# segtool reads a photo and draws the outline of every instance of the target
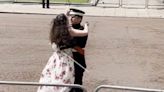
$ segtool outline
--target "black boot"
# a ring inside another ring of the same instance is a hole
[[[42,8],[45,8],[45,0],[42,0]]]
[[[51,8],[49,6],[49,0],[47,0],[47,8]]]

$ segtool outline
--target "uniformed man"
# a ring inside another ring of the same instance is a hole
[[[74,29],[78,29],[83,30],[84,28],[81,24],[83,17],[83,16],[85,13],[84,11],[72,8],[69,10],[68,16],[72,17],[71,18],[71,23],[73,24],[71,24]],[[74,62],[75,72],[75,82],[73,83],[82,85],[83,84],[82,80],[83,82],[83,77],[84,69],[80,67],[80,66],[75,63]],[[85,68],[86,68],[85,57],[85,55],[80,53],[75,50],[73,52],[73,58],[81,65]],[[84,48],[85,48],[88,36],[83,36],[85,37],[74,37],[73,40],[75,43],[74,45],[79,47],[83,49],[84,52]],[[73,88],[72,88],[71,92],[83,92],[81,89]]]
[[[49,0],[42,0],[42,6],[44,9],[46,4],[46,8],[50,8],[49,5]]]

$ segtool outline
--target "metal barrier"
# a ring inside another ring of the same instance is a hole
[[[163,3],[161,2],[163,4],[157,5],[158,4],[154,5],[149,4],[150,0],[144,0],[143,6],[141,7],[140,8],[149,9],[151,5],[152,6],[164,6],[164,0]],[[125,4],[122,2],[125,0],[119,0],[118,4],[119,6],[119,7],[123,8],[138,8],[140,7],[127,7],[129,6],[126,7],[126,5],[127,5],[129,4]],[[97,6],[100,1],[101,0],[94,0],[94,3],[91,5],[96,6]],[[132,5],[136,5],[135,4],[132,4]],[[137,5],[138,5],[140,4],[136,4]]]
[[[148,8],[148,0],[142,0],[144,1],[143,4],[124,4],[123,1],[125,0],[121,0],[120,2],[121,6],[119,7],[124,8],[131,8],[129,9],[133,8],[137,8],[137,10],[139,8],[144,9]],[[128,5],[129,5],[129,6],[128,7]],[[138,6],[139,7],[137,7],[137,6]]]
[[[95,1],[91,0],[92,2],[89,3],[93,6],[98,6],[98,4],[101,4],[99,6],[102,7],[100,6],[104,7],[117,8],[121,7],[120,6],[120,0],[117,1],[119,2],[115,3],[109,3],[105,2],[105,3],[101,0],[93,0]]]
[[[100,0],[93,0],[95,1],[91,0],[92,3],[90,4],[93,6],[97,6]]]
[[[118,9],[119,7],[124,8],[133,8],[131,7],[125,7],[125,5],[128,5],[123,3],[124,0],[118,0]],[[91,5],[96,6],[99,4],[100,0],[93,0],[94,2],[95,3]],[[146,8],[148,4],[148,0],[145,0],[145,1],[144,5],[146,5],[142,7],[145,8]],[[106,4],[105,2],[104,4]],[[134,3],[134,5],[135,5],[135,4]]]
[[[153,9],[153,7],[155,7],[159,9],[160,8],[164,9],[164,4],[164,0],[163,1],[161,0],[160,0],[161,4],[151,4],[151,1],[153,0],[147,0],[147,9]]]
[[[136,91],[150,92],[164,92],[164,90],[156,89],[140,88],[134,87],[118,86],[106,85],[101,85],[97,87],[94,92],[98,92],[100,89],[109,89],[122,90]]]
[[[35,86],[51,86],[64,87],[77,88],[81,89],[85,92],[87,92],[87,91],[83,86],[75,84],[52,84],[54,83],[51,84],[45,83],[31,82],[25,82],[11,81],[0,81],[0,85],[22,85]]]
[[[99,7],[108,8],[106,7],[111,8],[119,8],[120,6],[120,0],[110,1],[110,0],[106,2],[102,1],[104,0],[99,0],[99,4],[97,1],[97,3]]]

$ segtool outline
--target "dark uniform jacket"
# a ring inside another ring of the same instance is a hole
[[[74,39],[73,39],[75,43],[76,46],[80,46],[81,48],[85,48],[88,36],[83,36],[85,37],[74,37]],[[74,29],[84,30],[83,29],[85,28],[79,24],[75,24],[77,25],[72,25]]]
[[[74,46],[78,46],[82,48],[85,48],[88,36],[83,36],[85,37],[74,37],[73,40],[74,42]],[[85,58],[84,55],[76,54],[78,53],[77,51],[75,55],[75,53],[73,53],[74,59],[84,67],[86,68]],[[76,29],[82,30],[85,28],[79,24],[75,24],[77,25],[72,25],[72,27]],[[76,66],[79,68],[80,68],[81,71],[81,67]]]

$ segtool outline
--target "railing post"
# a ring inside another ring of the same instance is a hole
[[[122,0],[119,0],[119,7],[122,8]]]
[[[97,6],[97,5],[99,1],[100,0],[94,0],[94,2],[93,6]]]
[[[150,0],[145,0],[145,9],[148,9],[149,1]]]

